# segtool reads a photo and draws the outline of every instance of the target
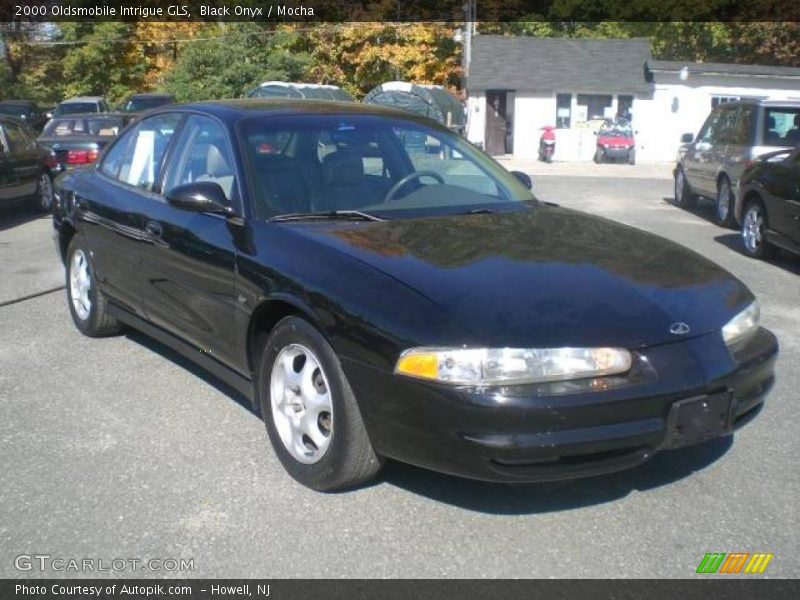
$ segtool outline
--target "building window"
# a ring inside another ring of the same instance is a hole
[[[711,96],[711,102],[712,108],[725,103],[737,101],[741,98],[737,96]]]
[[[605,109],[611,107],[612,103],[612,95],[584,94],[578,94],[577,101],[578,105],[586,107],[586,120],[606,119],[606,114]]]
[[[633,97],[632,95],[618,95],[618,101],[616,118],[618,122],[630,122],[632,117]]]
[[[557,105],[556,124],[556,128],[570,128],[571,124],[571,108],[572,94],[557,94]]]

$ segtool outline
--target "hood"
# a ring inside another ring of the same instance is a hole
[[[450,314],[472,343],[501,347],[596,346],[638,347],[675,341],[721,329],[726,322],[753,299],[745,285],[711,261],[675,243],[628,226],[568,209],[544,206],[507,213],[366,222],[333,222],[289,225],[295,232],[368,264],[424,296]],[[690,326],[690,333],[680,336],[670,333],[670,327],[679,321]]]

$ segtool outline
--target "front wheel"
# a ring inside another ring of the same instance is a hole
[[[602,150],[598,148],[594,156],[594,162],[597,164],[601,164],[604,160],[604,155]]]
[[[630,150],[628,156],[627,162],[631,165],[635,165],[635,152],[634,150]]]
[[[76,236],[72,239],[67,250],[66,273],[66,290],[69,309],[74,323],[81,333],[90,337],[101,337],[115,334],[119,332],[121,327],[117,319],[108,313],[107,301],[104,295],[98,288],[89,250],[80,238]]]
[[[753,200],[747,206],[742,221],[742,238],[745,250],[747,254],[755,258],[759,258],[763,259],[773,257],[776,251],[775,247],[768,242],[766,237],[767,223],[767,216],[763,206],[758,200]]]
[[[727,177],[723,176],[718,185],[718,192],[716,206],[715,219],[717,224],[722,227],[732,227],[735,223],[733,212],[733,198],[730,181]]]
[[[383,465],[383,460],[375,453],[368,436],[355,397],[333,349],[324,337],[304,319],[291,316],[283,319],[276,325],[266,344],[259,369],[259,399],[269,439],[284,468],[297,481],[310,488],[320,491],[331,491],[354,486],[372,479]]]
[[[675,172],[674,189],[674,202],[676,206],[683,208],[688,208],[694,206],[696,203],[696,197],[692,192],[683,169],[679,167]]]

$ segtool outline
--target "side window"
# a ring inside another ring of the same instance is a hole
[[[227,198],[233,202],[238,201],[234,163],[224,128],[213,119],[197,115],[193,115],[188,118],[180,136],[163,188],[167,193],[176,186],[199,181],[216,182],[223,190]]]
[[[130,132],[131,138],[126,148],[116,177],[121,181],[151,192],[159,178],[164,155],[170,139],[182,117],[179,113],[167,113],[157,115],[144,120],[134,129]]]
[[[715,144],[727,144],[731,142],[735,127],[737,110],[728,109],[720,111],[720,117],[713,129],[711,136],[711,142]]]
[[[15,123],[7,122],[4,126],[7,141],[9,145],[10,152],[21,152],[31,148],[31,144],[30,139],[25,135],[21,127]]]
[[[744,106],[738,110],[735,125],[732,130],[729,143],[739,145],[751,145],[753,142],[753,129],[754,121],[753,117],[754,107]]]
[[[116,141],[105,154],[99,167],[102,173],[115,179],[119,177],[120,168],[123,162],[127,157],[131,142],[138,134],[138,127],[130,130],[120,137]]]
[[[722,111],[718,110],[713,110],[702,127],[697,137],[697,141],[700,142],[710,143],[712,141],[712,137],[715,133],[717,129],[717,124],[719,123]]]

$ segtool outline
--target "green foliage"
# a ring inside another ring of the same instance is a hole
[[[210,27],[198,33],[199,38],[210,37],[205,41],[187,44],[181,51],[171,70],[166,73],[160,87],[174,94],[179,101],[192,101],[212,99],[241,97],[250,89],[267,80],[299,80],[311,60],[309,54],[297,49],[300,40],[296,33],[289,31],[269,31],[261,27],[245,23],[236,23]]]

